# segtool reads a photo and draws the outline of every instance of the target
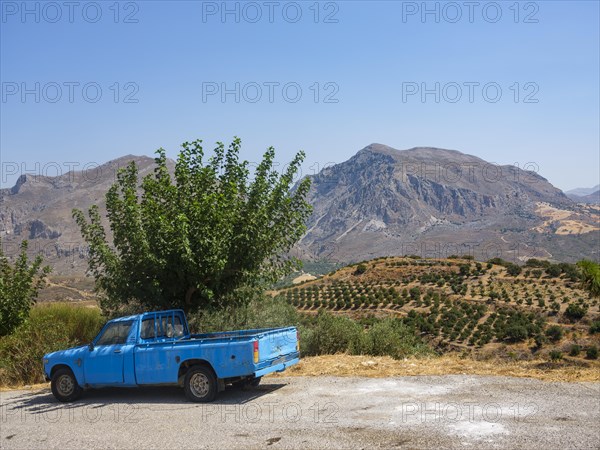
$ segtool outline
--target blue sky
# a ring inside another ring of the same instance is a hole
[[[161,1],[121,2],[75,2],[72,12],[63,2],[27,2],[30,13],[24,14],[22,2],[1,1],[1,130],[2,187],[15,183],[15,167],[54,175],[56,168],[99,163],[130,153],[151,155],[156,148],[163,147],[174,157],[181,142],[202,137],[209,148],[218,140],[228,142],[235,134],[243,139],[243,157],[256,162],[267,146],[276,146],[278,160],[284,165],[299,148],[308,153],[303,173],[311,173],[326,164],[342,162],[373,141],[400,149],[428,146],[456,149],[501,164],[536,164],[543,175],[559,188],[592,187],[600,182],[599,1],[583,1],[503,2],[479,2],[471,12],[465,2],[428,2],[427,9],[440,11],[422,16],[422,2],[320,2],[281,2],[227,3],[227,9],[240,11],[222,17],[223,2]],[[421,97],[423,87],[433,92]],[[234,95],[239,82],[239,103]],[[233,92],[220,96],[223,87]]]

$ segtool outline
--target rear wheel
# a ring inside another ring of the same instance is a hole
[[[185,393],[188,399],[194,402],[210,402],[214,400],[216,396],[218,388],[215,376],[210,368],[203,366],[194,366],[188,370],[185,377],[184,386]]]
[[[82,390],[80,386],[79,386],[75,377],[71,370],[67,368],[62,368],[57,370],[52,376],[51,383],[51,390],[56,399],[62,402],[70,402],[75,400],[81,396]]]

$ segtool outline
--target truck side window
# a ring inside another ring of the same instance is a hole
[[[125,343],[133,322],[131,320],[126,322],[115,322],[108,325],[96,343],[96,345],[106,345],[123,344]]]
[[[167,324],[170,318],[166,316],[162,316],[158,318],[157,331],[157,337],[160,338],[168,337],[167,334]]]
[[[140,336],[143,339],[153,339],[155,336],[154,318],[152,316],[151,318],[147,318],[142,321],[142,324]]]
[[[181,319],[178,315],[174,317],[174,337],[178,338],[184,335],[184,330],[183,325],[181,321]]]

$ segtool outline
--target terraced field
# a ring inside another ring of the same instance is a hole
[[[312,315],[321,309],[352,316],[368,325],[369,318],[390,315],[402,318],[416,327],[431,343],[440,348],[472,350],[507,348],[520,349],[534,353],[543,348],[569,353],[575,357],[585,357],[585,350],[599,343],[599,334],[590,333],[591,325],[600,318],[598,300],[589,296],[577,278],[574,266],[566,264],[551,265],[533,260],[523,268],[497,259],[486,263],[463,258],[445,259],[424,259],[413,257],[391,257],[377,259],[345,267],[323,277],[281,289],[274,294],[282,296],[299,310]]]

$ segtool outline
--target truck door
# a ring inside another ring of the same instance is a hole
[[[140,336],[140,342],[135,351],[135,367],[137,384],[150,384],[173,383],[177,382],[178,364],[175,359],[174,341],[184,336],[183,326],[180,315],[170,312],[157,313],[142,320]]]
[[[100,336],[95,340],[93,348],[87,355],[84,362],[84,372],[86,384],[109,384],[116,385],[124,383],[124,357],[126,353],[133,351],[134,344],[126,342],[134,321],[116,321],[108,324],[103,330]]]

